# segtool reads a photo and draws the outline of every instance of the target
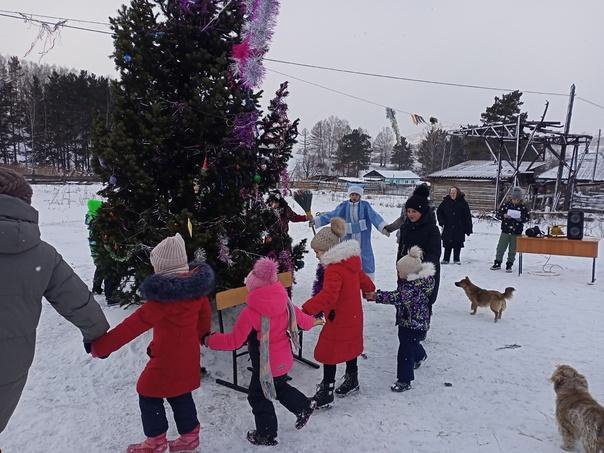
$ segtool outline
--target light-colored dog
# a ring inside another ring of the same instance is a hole
[[[572,367],[567,365],[559,365],[551,377],[556,395],[556,417],[562,440],[561,448],[569,451],[574,449],[577,439],[581,442],[586,453],[604,453],[604,407],[594,400],[588,391],[588,384],[586,378]]]
[[[472,315],[476,314],[477,308],[489,306],[495,315],[494,323],[501,319],[502,313],[506,307],[506,300],[511,299],[515,289],[512,287],[507,287],[503,293],[495,290],[486,290],[479,287],[472,283],[467,276],[463,279],[454,283],[456,287],[460,287],[465,291],[466,295],[471,302]]]

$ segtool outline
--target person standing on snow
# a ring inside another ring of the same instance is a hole
[[[375,274],[375,262],[371,240],[371,235],[372,225],[382,234],[388,236],[391,234],[385,228],[387,224],[383,219],[372,207],[367,201],[361,199],[363,195],[363,188],[359,185],[351,185],[348,190],[349,200],[341,202],[333,211],[321,214],[309,222],[317,228],[323,227],[328,224],[332,218],[337,217],[344,219],[346,223],[346,235],[344,239],[354,239],[360,244],[361,252],[362,266],[363,272],[373,279]]]
[[[35,353],[36,333],[42,307],[41,303],[43,296],[60,315],[80,329],[85,346],[108,331],[109,325],[100,307],[87,287],[53,247],[41,239],[38,224],[38,212],[31,206],[32,188],[20,174],[5,168],[0,168],[0,401],[0,433],[4,431],[20,399]]]
[[[442,264],[449,264],[451,256],[453,250],[453,260],[455,264],[461,265],[460,254],[464,244],[466,235],[470,236],[473,231],[472,217],[469,206],[465,198],[465,194],[456,186],[452,186],[449,190],[449,193],[443,199],[437,209],[437,217],[439,225],[443,228],[442,233],[442,242],[444,250],[444,255]]]

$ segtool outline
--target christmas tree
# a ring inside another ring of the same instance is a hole
[[[261,196],[280,182],[297,135],[297,121],[291,122],[287,116],[287,83],[282,84],[263,118],[259,106],[260,92],[252,91],[262,77],[261,55],[265,52],[278,5],[275,0],[252,1],[186,0],[133,0],[129,7],[122,7],[117,18],[111,20],[115,44],[114,60],[121,77],[113,86],[113,112],[109,129],[98,123],[93,147],[98,160],[97,170],[108,185],[100,192],[107,200],[94,223],[93,234],[102,246],[99,259],[102,271],[113,273],[122,281],[122,293],[129,302],[136,298],[137,285],[152,271],[148,256],[150,249],[166,236],[179,232],[185,238],[190,258],[200,249],[216,271],[218,288],[240,286],[258,256],[271,254],[279,259],[281,272],[301,267],[304,242],[293,248],[289,236],[268,242],[263,239],[279,220],[265,205]]]

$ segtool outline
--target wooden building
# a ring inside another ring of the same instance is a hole
[[[431,183],[431,198],[437,206],[452,186],[456,186],[466,194],[466,198],[472,210],[493,211],[513,183],[514,170],[507,161],[502,161],[501,175],[498,188],[497,184],[498,162],[490,160],[470,160],[431,174],[425,178]],[[520,186],[526,191],[529,185],[533,184],[535,177],[534,171],[540,167],[534,165],[531,169],[531,162],[522,162],[520,166],[519,179]],[[499,188],[499,194],[496,193]]]

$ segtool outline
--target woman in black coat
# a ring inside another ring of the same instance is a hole
[[[407,201],[405,205],[405,212],[393,223],[385,227],[387,231],[392,232],[399,229],[400,234],[397,255],[397,261],[408,252],[411,247],[418,246],[424,251],[423,261],[433,263],[436,271],[435,276],[435,286],[430,298],[430,304],[433,305],[436,300],[438,293],[440,277],[441,238],[439,229],[436,222],[436,216],[434,210],[429,204],[428,198],[429,194],[429,188],[424,183],[416,188],[412,195]]]
[[[464,248],[465,236],[471,236],[473,227],[470,209],[465,197],[464,193],[460,191],[458,187],[454,186],[449,189],[449,193],[442,201],[437,210],[437,216],[439,225],[443,227],[442,236],[442,240],[444,251],[443,264],[449,264],[452,250],[454,255],[453,259],[455,264],[461,264],[460,257],[461,248]]]

